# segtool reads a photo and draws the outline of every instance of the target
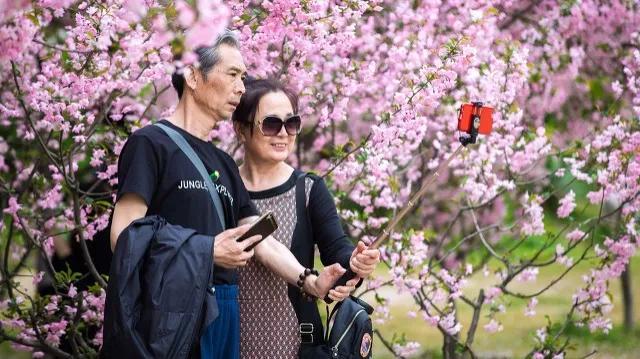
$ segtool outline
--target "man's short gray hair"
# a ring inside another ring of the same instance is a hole
[[[210,46],[202,46],[195,50],[198,59],[199,69],[205,79],[208,72],[219,62],[220,58],[219,49],[222,44],[240,49],[240,43],[236,34],[231,29],[225,29],[216,39],[215,43]],[[184,84],[185,80],[183,74],[179,73],[174,73],[172,76],[172,85],[177,92],[180,99],[184,89]]]

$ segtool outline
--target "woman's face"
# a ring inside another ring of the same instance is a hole
[[[256,160],[276,163],[285,161],[293,150],[297,135],[289,135],[283,126],[275,136],[265,136],[261,129],[261,125],[265,118],[270,117],[276,117],[284,121],[294,115],[292,105],[285,93],[279,92],[269,92],[261,98],[259,102],[254,121],[253,133],[247,128],[243,129],[243,137],[245,141],[245,151],[247,155]]]

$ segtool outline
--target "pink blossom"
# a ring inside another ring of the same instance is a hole
[[[612,324],[610,319],[599,317],[597,317],[589,321],[589,331],[594,332],[598,330],[602,330],[604,333],[608,333],[612,328]]]
[[[409,357],[414,355],[418,353],[418,351],[420,348],[420,344],[416,342],[409,342],[404,345],[396,344],[394,344],[393,349],[394,353],[399,356],[402,357]]]
[[[439,324],[441,327],[451,335],[454,335],[461,331],[462,327],[462,324],[456,321],[454,312],[453,312],[440,319]]]
[[[8,203],[8,207],[3,210],[4,213],[13,214],[11,215],[16,215],[19,210],[21,210],[21,206],[18,203],[16,198],[12,196],[12,197],[9,198]]]
[[[499,322],[492,318],[490,322],[486,324],[485,324],[483,328],[489,333],[493,334],[494,333],[499,332],[503,330],[503,326]]]
[[[96,167],[100,166],[103,162],[103,158],[105,157],[106,153],[107,152],[103,149],[94,149],[92,158],[90,164],[92,167]]]
[[[571,232],[567,234],[567,239],[573,242],[581,239],[584,238],[585,233],[578,229],[576,229]]]
[[[33,280],[33,285],[36,286],[41,282],[45,272],[41,271],[34,275]]]
[[[558,218],[565,218],[569,216],[576,206],[575,201],[575,194],[572,189],[568,194],[560,200],[560,205],[557,211]]]
[[[72,284],[69,287],[69,289],[67,295],[71,297],[75,297],[77,295],[77,291],[76,287]]]
[[[527,218],[526,222],[522,226],[522,233],[526,235],[538,235],[543,234],[545,230],[544,227],[543,218],[544,214],[541,206],[540,205],[541,199],[537,195],[533,195],[530,199],[523,198],[523,204],[525,209],[525,213]]]
[[[491,287],[487,289],[485,296],[485,301],[489,302],[494,300],[497,297],[502,294],[502,290],[500,288],[496,287]]]
[[[538,302],[537,298],[533,297],[535,298],[531,298],[525,310],[525,316],[533,316],[536,314],[535,307],[537,306]]]
[[[522,282],[535,281],[540,270],[536,267],[530,267],[525,269],[518,275],[517,280]]]

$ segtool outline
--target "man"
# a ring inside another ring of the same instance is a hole
[[[214,45],[197,50],[199,65],[186,67],[183,75],[173,75],[172,82],[180,97],[175,113],[159,122],[181,134],[204,164],[214,183],[222,204],[226,231],[221,225],[202,177],[180,148],[157,126],[146,126],[130,136],[120,155],[118,171],[118,190],[110,236],[113,250],[122,231],[134,221],[149,215],[158,215],[170,224],[192,229],[201,234],[214,236],[213,253],[213,285],[220,315],[207,330],[209,340],[201,342],[202,358],[238,358],[239,318],[237,302],[237,268],[245,265],[254,254],[254,250],[244,250],[260,240],[260,236],[255,236],[241,242],[235,240],[247,231],[252,221],[256,219],[257,211],[251,204],[235,163],[231,157],[205,139],[217,122],[229,119],[244,91],[243,79],[247,71],[239,50],[238,42],[233,33],[227,31],[219,37]],[[284,246],[270,236],[254,248],[256,257],[268,268],[290,283],[295,284],[304,269]],[[323,297],[326,293],[339,299],[345,297],[354,288],[345,286],[329,291],[332,284],[346,271],[337,264],[326,268],[319,276],[310,275],[304,280],[303,289],[310,294]]]

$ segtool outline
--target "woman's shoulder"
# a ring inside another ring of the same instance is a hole
[[[298,176],[295,170],[293,173],[280,184],[276,186],[267,189],[256,191],[248,191],[251,199],[256,200],[267,199],[281,196],[290,191],[296,186]]]

